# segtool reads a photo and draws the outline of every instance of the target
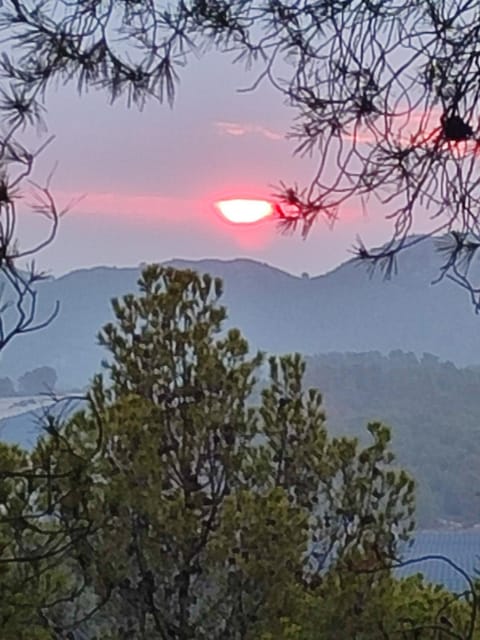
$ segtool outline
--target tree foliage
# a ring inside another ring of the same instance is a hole
[[[59,305],[58,300],[49,313],[39,317],[37,284],[45,278],[45,274],[36,267],[34,260],[42,250],[53,242],[56,236],[60,219],[69,207],[59,210],[50,190],[50,179],[42,186],[31,181],[35,160],[50,140],[43,144],[37,150],[29,151],[14,138],[20,127],[19,123],[11,127],[6,127],[4,121],[0,131],[0,352],[15,338],[42,329],[52,322],[58,313]],[[23,197],[30,199],[30,207],[32,211],[45,219],[47,223],[47,231],[44,237],[29,246],[22,243],[18,233],[18,200]],[[0,112],[2,108],[0,99]]]
[[[380,423],[368,424],[369,443],[362,445],[353,437],[332,437],[327,431],[321,394],[303,386],[305,364],[299,355],[272,357],[265,363],[263,354],[252,354],[238,329],[223,330],[226,309],[219,304],[222,281],[187,270],[153,266],[145,268],[139,281],[139,295],[129,294],[112,302],[116,321],[105,326],[98,337],[109,352],[104,364],[108,375],[94,378],[86,407],[66,420],[50,417],[45,433],[31,455],[4,445],[0,491],[0,612],[5,638],[59,639],[74,631],[105,640],[136,638],[174,640],[229,638],[247,640],[336,638],[341,627],[350,638],[410,638],[439,636],[473,639],[472,601],[423,584],[421,579],[396,580],[392,572],[401,560],[402,544],[413,535],[414,483],[408,474],[394,466],[389,429]],[[256,403],[250,398],[262,363],[268,366],[269,380]]]
[[[52,500],[43,500],[39,495],[47,486],[51,488],[50,476],[25,453],[17,447],[0,443],[0,450],[0,626],[4,640],[48,640],[58,637],[54,635],[55,626],[50,624],[47,612],[56,608],[61,608],[68,599],[79,595],[71,576],[68,559],[69,534],[60,519],[55,514]],[[78,534],[80,530],[78,521],[70,534]]]
[[[435,640],[441,638],[452,638],[463,639],[477,637],[471,626],[472,621],[470,606],[456,596],[441,588],[425,584],[420,574],[400,581],[387,574],[353,575],[344,576],[332,573],[319,589],[312,593],[303,593],[297,602],[296,614],[294,618],[283,617],[277,635],[270,632],[264,634],[260,640],[336,640],[341,632],[343,638],[363,640],[419,640]]]
[[[40,506],[54,505],[47,520],[61,523],[69,553],[58,563],[64,568],[69,605],[45,607],[43,614],[51,625],[61,629],[86,628],[103,638],[243,638],[282,637],[286,620],[307,631],[314,600],[321,603],[330,593],[324,623],[328,629],[338,611],[348,621],[353,600],[343,592],[348,584],[354,599],[383,582],[400,556],[400,541],[408,539],[413,528],[413,481],[406,473],[394,468],[387,427],[375,422],[368,426],[371,442],[362,448],[355,438],[332,438],[327,432],[320,393],[302,386],[305,365],[299,355],[269,358],[270,377],[257,406],[248,403],[263,356],[250,354],[245,340],[237,329],[221,330],[227,311],[218,304],[222,282],[193,272],[153,266],[145,269],[139,282],[140,296],[128,295],[113,301],[116,321],[104,327],[99,338],[111,354],[106,360],[109,382],[99,375],[92,385],[87,409],[74,415],[63,425],[53,425],[32,456],[33,464],[49,468],[52,482],[39,484],[34,497]]]

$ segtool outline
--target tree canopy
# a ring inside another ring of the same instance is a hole
[[[257,402],[249,401],[264,355],[252,355],[239,329],[222,330],[227,311],[219,303],[222,287],[220,279],[153,265],[144,270],[139,281],[139,295],[129,294],[112,302],[116,320],[103,328],[99,340],[107,347],[107,376],[96,376],[89,391],[87,407],[66,420],[52,418],[32,455],[5,446],[0,520],[4,533],[0,556],[2,600],[0,615],[12,638],[59,638],[77,630],[104,640],[135,638],[174,640],[227,638],[265,640],[276,638],[307,640],[338,637],[339,628],[358,638],[412,637],[421,629],[427,639],[442,631],[447,637],[474,638],[476,604],[459,597],[424,585],[420,577],[397,581],[392,572],[414,527],[414,482],[406,472],[395,467],[388,428],[380,423],[368,424],[369,442],[362,446],[354,437],[332,437],[327,430],[321,394],[302,385],[305,364],[297,354],[268,359],[269,380]],[[37,594],[30,599],[25,583]]]

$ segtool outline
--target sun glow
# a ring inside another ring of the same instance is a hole
[[[254,223],[272,215],[274,210],[272,204],[265,200],[236,199],[218,201],[214,204],[223,217],[230,222],[236,224],[245,224]]]

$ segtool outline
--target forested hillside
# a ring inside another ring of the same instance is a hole
[[[360,427],[369,420],[380,419],[393,428],[393,448],[401,465],[409,469],[418,482],[418,512],[420,524],[424,526],[439,525],[441,520],[452,520],[472,524],[479,520],[480,494],[480,468],[478,464],[480,453],[480,368],[458,368],[449,362],[441,362],[437,357],[427,354],[420,358],[411,353],[393,351],[386,357],[377,352],[325,354],[307,358],[306,384],[320,388],[324,396],[329,426],[337,432],[360,433]]]

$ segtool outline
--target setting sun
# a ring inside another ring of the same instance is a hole
[[[223,217],[230,222],[237,224],[247,224],[257,222],[273,214],[273,207],[271,203],[265,200],[237,199],[226,200],[218,201],[214,204]]]

